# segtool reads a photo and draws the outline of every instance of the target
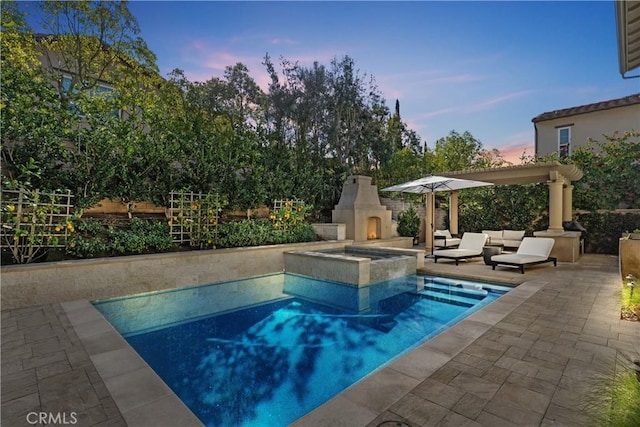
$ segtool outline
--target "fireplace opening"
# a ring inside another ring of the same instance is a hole
[[[372,240],[381,239],[381,219],[378,217],[369,217],[367,225],[367,239]]]

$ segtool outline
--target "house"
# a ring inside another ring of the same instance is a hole
[[[640,77],[638,74],[631,76],[626,75],[628,72],[640,67],[640,1],[615,1],[617,34],[619,58],[619,69],[623,78],[635,78]]]
[[[569,156],[575,148],[586,144],[589,139],[603,140],[602,135],[611,135],[615,132],[640,131],[640,94],[634,94],[626,97],[542,113],[532,119],[535,130],[535,152],[537,156],[546,156],[557,152],[560,157]]]

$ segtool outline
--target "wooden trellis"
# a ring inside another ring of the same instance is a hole
[[[50,193],[21,188],[16,190],[8,189],[2,189],[2,198],[0,202],[0,209],[2,216],[2,225],[0,229],[0,247],[10,249],[15,260],[20,263],[27,263],[32,261],[45,253],[47,248],[66,247],[68,235],[74,231],[71,221],[73,209],[72,201],[73,197],[69,191],[65,193]]]
[[[303,200],[294,199],[292,200],[274,200],[273,204],[273,208],[274,210],[278,210],[283,208],[287,206],[287,203],[290,203],[290,207],[296,207],[301,206],[305,204]]]
[[[217,194],[208,194],[189,192],[170,192],[169,219],[170,233],[174,242],[182,244],[188,244],[192,246],[200,246],[210,240],[208,237],[213,229],[217,226],[219,218],[220,204],[219,198]]]

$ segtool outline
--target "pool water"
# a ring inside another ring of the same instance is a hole
[[[351,311],[284,294],[260,304],[158,326],[137,329],[123,321],[130,298],[97,302],[96,307],[119,329],[126,329],[125,337],[130,344],[206,426],[284,426],[304,415],[391,360],[435,335],[506,292],[506,287],[470,284],[463,288],[460,280],[413,275],[369,286],[367,297],[371,308],[365,312]],[[325,285],[330,293],[336,284],[284,273],[282,277],[284,291],[287,281],[295,281],[298,287],[307,283],[311,286]],[[145,296],[137,296],[132,299],[167,297],[165,291]],[[146,307],[158,311],[158,305],[136,302],[136,307]],[[242,287],[242,281],[229,282],[237,289]]]

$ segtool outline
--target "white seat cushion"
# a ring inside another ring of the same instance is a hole
[[[435,236],[445,237],[447,239],[451,239],[453,238],[449,230],[448,229],[446,230],[435,230],[434,235]]]
[[[523,230],[503,230],[502,238],[505,240],[518,241],[523,239],[524,237],[525,231]]]
[[[463,234],[462,238],[457,249],[446,249],[434,251],[434,255],[437,256],[454,258],[476,256],[482,255],[483,247],[487,239],[487,235],[480,233],[470,233],[468,232]]]
[[[521,264],[535,263],[544,261],[548,259],[548,257],[536,255],[520,254],[507,254],[495,255],[491,257],[491,261],[500,263]]]
[[[449,239],[438,239],[434,240],[434,246],[437,247],[450,247],[459,245],[460,241],[460,239],[456,238],[453,238]]]
[[[523,254],[540,256],[545,258],[548,258],[554,245],[555,239],[550,238],[525,237],[522,241],[517,251],[518,256]]]
[[[483,233],[472,233],[468,232],[463,234],[460,244],[458,249],[469,249],[481,254],[488,237],[488,235]]]
[[[489,239],[496,240],[500,240],[503,238],[503,234],[502,230],[482,230],[482,234],[487,234]]]
[[[492,262],[502,263],[523,264],[543,262],[548,259],[555,242],[554,239],[548,238],[525,237],[522,241],[516,253],[517,254],[505,254],[495,255],[490,258]]]
[[[463,257],[477,256],[481,254],[482,250],[478,253],[479,252],[474,250],[468,249],[462,249],[459,248],[455,249],[448,249],[438,250],[434,251],[434,255],[440,257],[458,258]]]

